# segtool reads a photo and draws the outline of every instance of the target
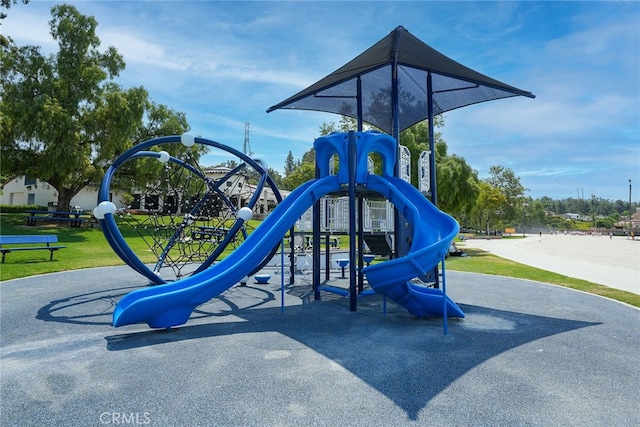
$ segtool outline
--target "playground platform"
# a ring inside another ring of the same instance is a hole
[[[447,272],[448,292],[466,313],[466,319],[450,319],[448,334],[444,336],[441,319],[418,319],[390,301],[383,316],[383,300],[377,295],[358,298],[358,312],[349,312],[348,298],[323,292],[322,302],[309,298],[310,275],[298,275],[296,285],[281,287],[281,276],[270,270],[270,284],[237,286],[198,308],[186,325],[170,330],[151,330],[145,325],[131,325],[116,329],[111,326],[114,305],[127,292],[146,285],[146,279],[124,266],[52,274],[8,281],[1,283],[1,425],[39,426],[44,425],[256,426],[379,425],[420,426],[467,425],[564,425],[640,425],[638,351],[640,310],[600,297],[532,281],[457,272]]]

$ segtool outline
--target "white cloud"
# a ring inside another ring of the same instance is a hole
[[[41,46],[46,54],[47,53],[57,50],[57,44],[51,36],[48,22],[51,18],[48,8],[36,8],[32,10],[30,5],[22,5],[11,8],[7,13],[8,17],[1,21],[0,32],[11,37],[21,45],[30,45]]]
[[[101,33],[102,46],[114,46],[123,57],[127,65],[139,64],[156,68],[166,68],[170,70],[184,71],[191,66],[188,60],[173,58],[169,55],[165,46],[155,42],[145,40],[138,34],[132,33],[126,30],[118,29],[110,29]]]

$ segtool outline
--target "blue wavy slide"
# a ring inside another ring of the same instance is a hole
[[[304,184],[291,193],[238,248],[221,261],[208,269],[182,280],[153,287],[136,290],[126,295],[118,302],[113,315],[114,327],[146,322],[151,328],[168,328],[186,323],[195,308],[220,294],[237,283],[262,262],[304,212],[323,196],[342,189],[337,176],[327,176]],[[458,224],[454,219],[439,211],[412,186],[398,179],[369,175],[367,187],[386,197],[400,209],[405,217],[416,224],[412,246],[407,256],[371,266],[366,268],[367,278],[373,289],[406,307],[410,313],[419,316],[443,315],[443,295],[440,290],[412,284],[408,282],[411,278],[421,276],[432,269],[439,261],[458,231]],[[453,301],[447,299],[448,316],[465,317],[462,312]]]

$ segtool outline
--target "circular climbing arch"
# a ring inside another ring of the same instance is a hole
[[[206,269],[243,241],[252,230],[249,220],[254,214],[266,213],[282,199],[263,162],[250,158],[241,152],[217,142],[185,134],[151,139],[135,146],[117,158],[107,171],[99,188],[98,205],[94,212],[110,245],[123,261],[158,285],[170,280],[176,280]],[[199,154],[205,153],[221,165],[213,168],[203,168],[198,161]],[[122,207],[118,209],[111,199],[111,194],[120,194]]]

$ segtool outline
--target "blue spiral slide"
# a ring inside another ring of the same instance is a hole
[[[196,307],[217,296],[237,283],[262,262],[304,212],[324,195],[342,190],[338,176],[332,175],[307,182],[291,193],[238,248],[221,261],[206,270],[179,281],[137,290],[125,295],[118,303],[113,314],[113,325],[117,327],[137,323],[146,323],[152,328],[168,328],[186,323]],[[390,200],[408,220],[415,224],[411,249],[406,256],[370,266],[363,270],[371,287],[377,292],[406,307],[411,314],[418,316],[442,316],[445,311],[449,317],[465,317],[461,309],[441,291],[409,282],[412,278],[422,276],[433,269],[442,258],[459,229],[457,222],[451,217],[436,208],[412,186],[397,178],[369,175],[366,186]]]
[[[420,284],[411,282],[411,279],[423,276],[433,271],[435,266],[444,258],[452,241],[459,232],[459,226],[456,220],[438,209],[410,184],[398,178],[369,175],[367,187],[387,198],[402,214],[407,220],[415,225],[410,249],[405,256],[369,266],[363,269],[369,284],[377,293],[384,295],[406,308],[411,314],[421,317],[441,317],[446,313],[447,317],[464,317],[462,310],[440,289],[430,288]]]

